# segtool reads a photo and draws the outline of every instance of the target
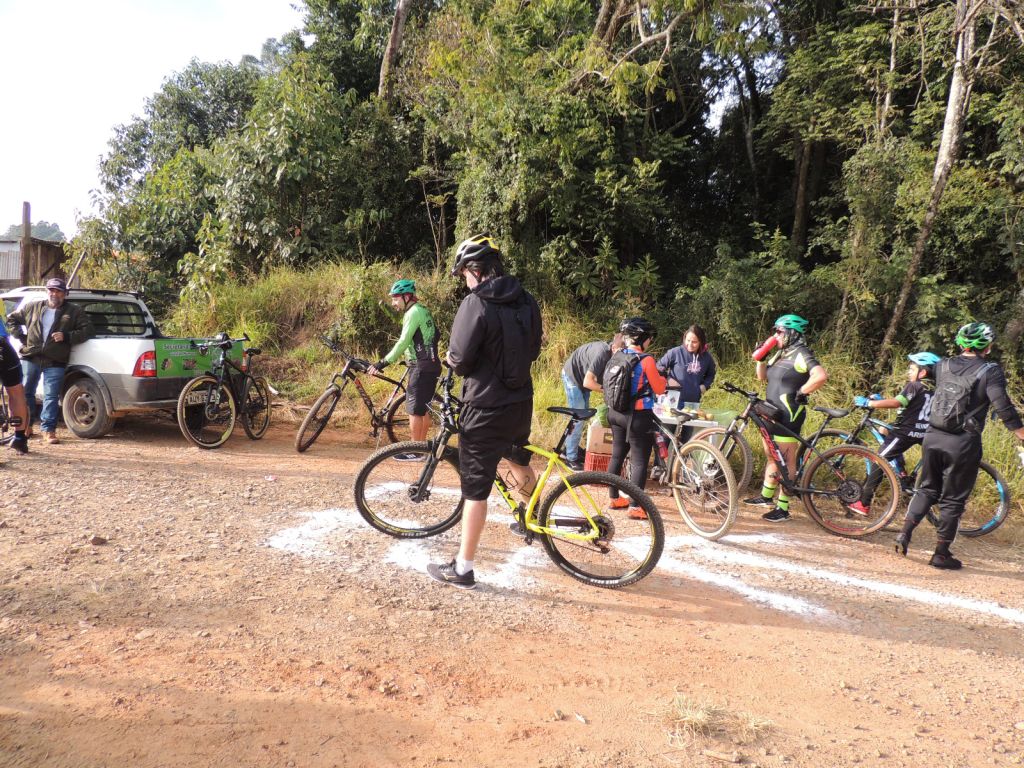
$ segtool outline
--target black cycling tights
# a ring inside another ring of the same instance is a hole
[[[609,408],[608,417],[613,437],[613,446],[608,471],[616,475],[620,474],[627,450],[630,458],[630,480],[641,488],[645,488],[647,476],[647,469],[654,440],[654,416],[651,410],[638,410],[634,412],[631,424],[629,416]]]
[[[948,552],[949,545],[955,538],[965,504],[975,485],[982,456],[981,436],[970,433],[952,434],[931,428],[926,434],[922,444],[922,459],[918,485],[907,512],[907,518],[904,530],[908,532],[918,525],[933,505],[939,505],[940,519],[937,527],[938,551]]]

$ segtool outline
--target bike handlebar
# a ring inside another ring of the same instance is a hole
[[[744,396],[751,400],[755,400],[760,399],[757,393],[747,391],[740,388],[729,382],[725,382],[720,386],[725,391]]]
[[[205,342],[196,343],[194,339],[190,341],[191,347],[198,349],[201,355],[206,355],[211,348],[218,348],[226,351],[232,348],[234,344],[249,342],[250,338],[245,333],[242,338],[232,339],[225,333],[221,333]]]

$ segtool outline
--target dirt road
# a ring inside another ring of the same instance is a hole
[[[957,542],[967,568],[954,574],[925,566],[935,533],[925,524],[908,560],[890,554],[891,532],[868,541],[843,541],[815,527],[800,510],[791,523],[771,527],[746,510],[732,535],[714,545],[690,537],[663,496],[670,540],[659,568],[638,586],[617,592],[587,588],[557,571],[537,545],[526,549],[495,513],[478,560],[478,591],[462,592],[433,583],[422,569],[455,551],[455,533],[419,543],[397,542],[369,529],[353,509],[351,478],[373,444],[358,434],[329,434],[304,456],[292,450],[293,425],[274,426],[264,441],[250,443],[240,430],[217,452],[187,447],[172,421],[126,420],[106,439],[45,446],[34,439],[30,456],[9,456],[0,471],[6,498],[0,516],[0,765],[7,766],[462,766],[775,766],[986,766],[1024,763],[1024,566],[1018,551],[983,541]]]

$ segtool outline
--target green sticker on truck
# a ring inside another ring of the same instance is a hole
[[[191,378],[202,373],[209,372],[212,364],[219,357],[220,349],[210,348],[204,356],[194,344],[205,340],[195,340],[187,338],[161,338],[154,341],[157,374],[157,378]],[[229,358],[236,362],[240,362],[243,350],[240,345],[234,345],[227,353]]]

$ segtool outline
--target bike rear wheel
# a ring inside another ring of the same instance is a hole
[[[709,540],[717,540],[729,531],[736,518],[739,492],[731,467],[722,452],[709,443],[691,440],[681,446],[668,471],[669,482],[676,505],[685,523],[696,534]]]
[[[851,445],[843,445],[832,448],[810,458],[802,473],[800,489],[801,498],[808,513],[813,520],[830,532],[847,537],[861,537],[882,529],[896,513],[900,500],[900,489],[898,477],[890,464],[866,447]],[[879,470],[882,474],[866,516],[853,510],[849,506],[861,499],[864,485],[870,472]]]
[[[649,574],[657,564],[664,548],[664,529],[660,514],[650,497],[633,483],[606,472],[579,472],[570,475],[552,489],[542,501],[538,513],[538,524],[554,532],[537,534],[549,556],[558,567],[572,577],[589,585],[607,588],[620,588],[635,583]],[[629,507],[620,509],[609,508],[609,492],[613,489],[629,500]],[[594,520],[601,532],[600,538],[592,540],[569,537],[588,535],[592,530],[589,519]],[[630,509],[642,508],[644,519],[630,516]]]
[[[837,429],[824,429],[814,444],[814,448],[819,454],[828,449],[841,445],[851,444],[861,446],[865,445],[860,439],[852,440],[849,432]],[[815,455],[814,451],[808,449],[805,444],[800,442],[797,455],[797,467],[802,466],[806,460]]]
[[[241,421],[243,428],[250,439],[257,440],[263,437],[269,427],[271,415],[271,395],[269,385],[265,377],[247,377],[244,389]]]
[[[384,426],[390,442],[394,443],[412,440],[409,415],[406,411],[406,395],[402,394],[393,402],[385,416]],[[431,424],[425,438],[429,439],[435,435],[441,426],[441,399],[435,395],[428,405],[427,415],[431,417]]]
[[[997,529],[1006,519],[1009,513],[1011,498],[1008,484],[998,470],[988,462],[982,461],[980,465],[976,483],[965,505],[957,533],[971,538],[985,535]],[[933,508],[927,514],[930,522],[935,526],[938,522],[938,517]]]
[[[176,412],[179,426],[186,439],[193,444],[204,449],[214,449],[223,444],[230,436],[234,427],[237,413],[234,398],[226,385],[218,382],[217,378],[211,375],[203,375],[190,380],[179,395]]]
[[[334,411],[340,399],[342,388],[332,383],[316,400],[305,417],[297,433],[295,440],[295,447],[298,452],[304,452],[313,444],[327,426]]]
[[[751,448],[744,435],[738,432],[730,434],[724,426],[706,428],[695,433],[691,439],[709,442],[720,450],[728,462],[736,481],[738,492],[745,490],[750,483],[753,471],[753,456]]]
[[[457,450],[447,445],[441,460],[429,472],[429,461],[433,447],[431,443],[409,441],[386,446],[369,456],[355,479],[355,501],[360,514],[372,527],[384,533],[401,538],[422,538],[442,533],[457,524],[461,518],[463,506]],[[427,489],[421,501],[412,498],[422,483]]]

